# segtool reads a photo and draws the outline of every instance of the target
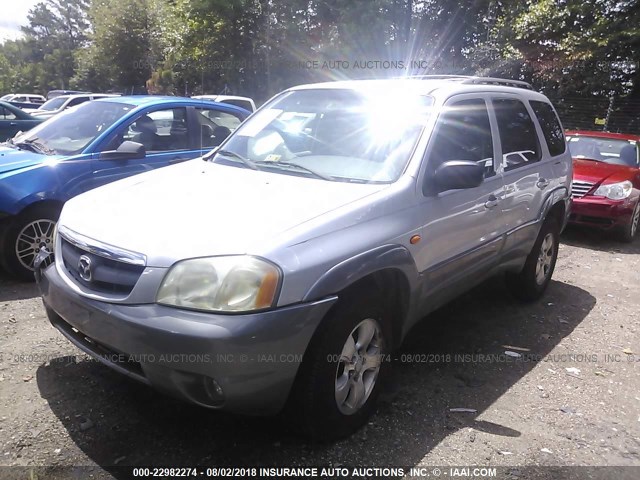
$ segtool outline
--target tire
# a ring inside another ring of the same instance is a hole
[[[52,247],[54,228],[60,213],[60,209],[52,206],[44,205],[32,209],[16,217],[9,225],[5,235],[2,256],[2,264],[7,271],[20,279],[27,281],[35,281],[32,265],[41,246]]]
[[[515,297],[524,302],[530,302],[535,301],[542,297],[551,279],[557,259],[559,243],[560,228],[555,219],[549,218],[544,222],[532,249],[527,258],[523,269],[517,274],[511,273],[507,274],[507,285]]]
[[[627,225],[622,228],[619,234],[620,240],[624,242],[629,243],[633,242],[637,234],[640,223],[640,200],[638,200],[634,209],[632,216],[631,222]]]
[[[313,440],[322,441],[335,440],[350,435],[362,427],[374,412],[383,381],[390,367],[386,361],[390,336],[389,321],[380,300],[382,296],[376,288],[358,288],[342,297],[327,315],[311,341],[289,400],[288,409],[299,432]],[[351,358],[345,359],[352,352]]]

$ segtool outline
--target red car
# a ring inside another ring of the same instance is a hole
[[[639,155],[640,135],[635,135],[588,131],[567,131],[566,136],[573,159],[574,170],[572,192],[573,203],[569,222],[604,229],[617,230],[622,240],[631,242],[637,234],[640,217],[640,159]]]

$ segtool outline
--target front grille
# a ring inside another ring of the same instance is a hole
[[[65,270],[77,283],[88,289],[101,293],[126,295],[130,293],[137,282],[145,267],[104,257],[82,248],[61,237],[60,242],[62,261]],[[87,257],[90,263],[91,281],[86,281],[80,274],[80,259],[83,256]]]
[[[577,181],[573,180],[572,189],[571,193],[573,198],[580,198],[586,195],[593,187],[595,183],[581,181]]]

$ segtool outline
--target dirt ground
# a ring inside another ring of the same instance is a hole
[[[629,246],[598,232],[571,230],[565,232],[554,278],[543,301],[523,306],[509,296],[501,279],[492,280],[430,316],[411,333],[393,363],[393,381],[384,394],[377,415],[355,436],[329,445],[310,445],[288,431],[282,418],[252,420],[182,404],[134,382],[89,359],[62,337],[47,321],[35,285],[19,283],[0,272],[0,467],[2,478],[125,478],[116,465],[312,465],[327,466],[374,465],[378,466],[453,465],[510,466],[509,478],[525,478],[517,468],[528,466],[640,466],[640,240]],[[23,470],[7,466],[36,466],[29,476]],[[450,408],[469,408],[476,412],[451,412]],[[638,471],[622,470],[635,479]]]

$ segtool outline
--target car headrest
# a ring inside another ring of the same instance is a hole
[[[151,133],[157,133],[157,128],[154,121],[147,115],[144,115],[135,122],[136,130],[140,132]]]
[[[637,153],[636,146],[630,144],[623,147],[620,152],[620,159],[623,164],[634,167],[637,166]]]

